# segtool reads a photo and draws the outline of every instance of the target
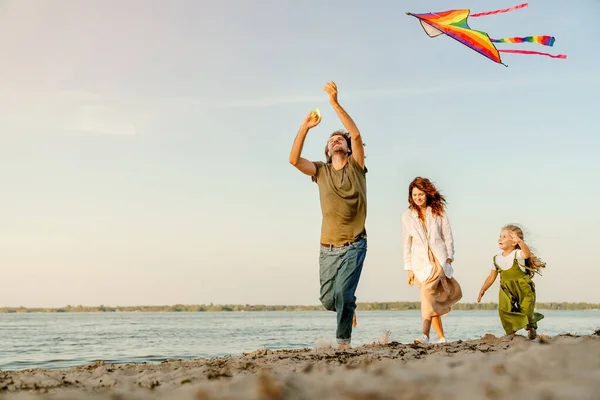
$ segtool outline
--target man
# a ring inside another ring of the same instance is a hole
[[[297,134],[290,155],[290,163],[318,184],[322,214],[321,237],[321,244],[319,260],[320,272],[320,301],[326,309],[337,313],[337,326],[336,337],[339,348],[350,348],[352,328],[355,322],[356,299],[355,295],[367,250],[367,244],[365,224],[367,211],[366,202],[366,172],[363,142],[359,131],[354,122],[339,103],[337,97],[338,91],[334,82],[328,82],[323,89],[328,93],[330,102],[342,123],[348,132],[338,131],[331,134],[325,149],[326,162],[313,162],[301,157],[302,148],[308,131],[319,124],[321,117],[312,112],[306,117]]]

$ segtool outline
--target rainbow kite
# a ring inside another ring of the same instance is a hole
[[[546,46],[553,46],[556,38],[549,36],[540,36],[514,37],[498,39],[491,39],[487,33],[469,28],[467,21],[468,17],[479,17],[503,13],[527,7],[529,3],[525,3],[520,5],[505,9],[479,13],[470,15],[470,9],[443,11],[445,12],[416,14],[408,12],[405,14],[418,18],[425,32],[432,38],[444,34],[458,41],[497,63],[508,66],[501,61],[499,52],[509,53],[542,55],[554,58],[566,59],[566,54],[554,55],[535,51],[521,50],[498,50],[493,43],[534,43]]]

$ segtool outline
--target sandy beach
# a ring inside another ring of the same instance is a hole
[[[169,360],[159,364],[139,364],[113,365],[100,362],[93,365],[60,370],[42,370],[38,369],[0,373],[0,399],[147,399],[151,398],[168,399],[222,400],[239,399],[344,399],[348,400],[385,399],[512,399],[516,398],[539,399],[600,399],[600,337],[597,333],[586,336],[563,335],[550,338],[543,336],[531,342],[523,336],[508,339],[487,335],[478,340],[422,345],[378,342],[343,351],[319,345],[312,349],[271,351],[259,350],[236,357],[183,361]]]

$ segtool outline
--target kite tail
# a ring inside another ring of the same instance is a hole
[[[567,56],[563,54],[555,55],[535,51],[521,50],[516,50],[500,49],[499,52],[509,53],[520,54],[541,55],[547,56],[553,58],[565,59],[568,57]]]
[[[538,44],[553,47],[555,40],[555,38],[551,36],[529,36],[525,37],[511,37],[507,38],[495,39],[490,38],[491,42],[498,43],[525,43],[525,42]]]
[[[492,15],[497,14],[504,13],[527,7],[529,3],[524,3],[519,5],[505,9],[496,10],[487,12],[483,12],[474,14],[471,14],[470,17],[478,17]]]

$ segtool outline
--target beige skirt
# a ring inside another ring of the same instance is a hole
[[[421,282],[415,276],[415,282],[420,291],[421,307],[422,319],[428,319],[438,316],[443,316],[449,313],[452,306],[462,298],[462,290],[458,282],[453,278],[447,278],[442,267],[437,260],[429,247],[429,259],[433,267],[433,271],[425,282]]]

